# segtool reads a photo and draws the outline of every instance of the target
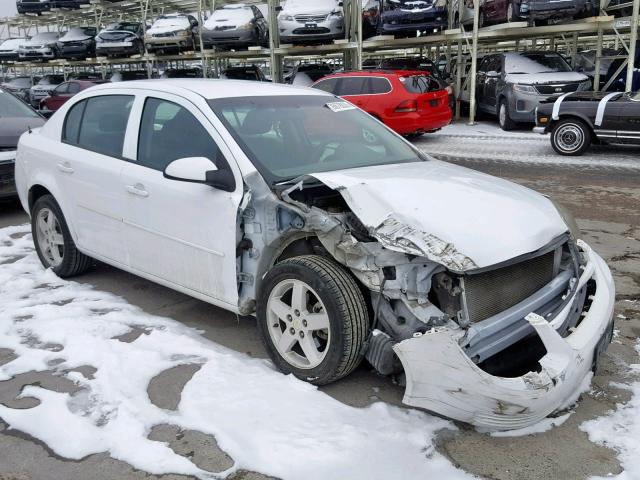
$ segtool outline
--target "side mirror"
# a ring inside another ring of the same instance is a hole
[[[195,183],[205,184],[220,190],[231,192],[235,190],[235,179],[231,171],[227,170],[220,170],[208,159],[204,157],[188,157],[173,161],[166,167],[163,173],[165,178],[172,180]]]

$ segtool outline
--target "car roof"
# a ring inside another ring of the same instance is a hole
[[[430,72],[419,70],[404,70],[370,69],[362,70],[343,72],[339,72],[328,75],[321,80],[328,78],[350,76],[362,76],[405,77],[418,75],[423,76],[428,76]]]
[[[282,96],[305,95],[321,95],[328,96],[329,94],[316,89],[279,84],[241,80],[186,79],[155,79],[151,80],[139,80],[127,82],[126,88],[140,90],[180,90],[192,92],[207,99],[259,96]],[[91,91],[107,91],[113,89],[122,89],[122,85],[118,83],[99,85]]]

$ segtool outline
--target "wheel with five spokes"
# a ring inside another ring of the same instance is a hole
[[[57,275],[62,278],[71,277],[85,272],[91,265],[92,259],[77,250],[62,211],[54,197],[50,195],[44,195],[35,202],[31,211],[31,218],[32,234],[36,251],[44,267],[49,268]]]
[[[309,255],[289,259],[275,265],[266,275],[261,286],[257,313],[259,330],[266,348],[272,360],[280,370],[317,385],[327,384],[345,376],[355,369],[363,358],[365,341],[369,333],[369,320],[366,305],[362,293],[353,277],[341,266],[332,260],[321,256]]]

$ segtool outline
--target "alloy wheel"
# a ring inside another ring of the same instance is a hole
[[[64,257],[64,239],[59,221],[53,211],[48,208],[43,208],[38,212],[36,224],[37,228],[37,239],[40,250],[43,256],[50,267],[54,268],[62,264]]]
[[[556,142],[559,148],[564,152],[571,153],[580,149],[584,142],[584,134],[581,128],[577,125],[568,123],[568,124],[561,125],[555,133]]]

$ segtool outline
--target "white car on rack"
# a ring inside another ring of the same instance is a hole
[[[344,100],[321,91],[252,82],[197,80],[158,80],[102,85],[83,91],[64,105],[43,128],[23,135],[17,152],[16,181],[21,202],[31,216],[35,246],[43,265],[63,278],[81,274],[96,259],[242,315],[255,315],[266,349],[279,369],[318,385],[346,377],[365,357],[381,374],[406,374],[405,403],[483,427],[502,429],[520,428],[534,423],[571,402],[611,339],[614,289],[611,273],[602,259],[583,241],[572,217],[552,201],[524,187],[430,158],[373,118]]]

